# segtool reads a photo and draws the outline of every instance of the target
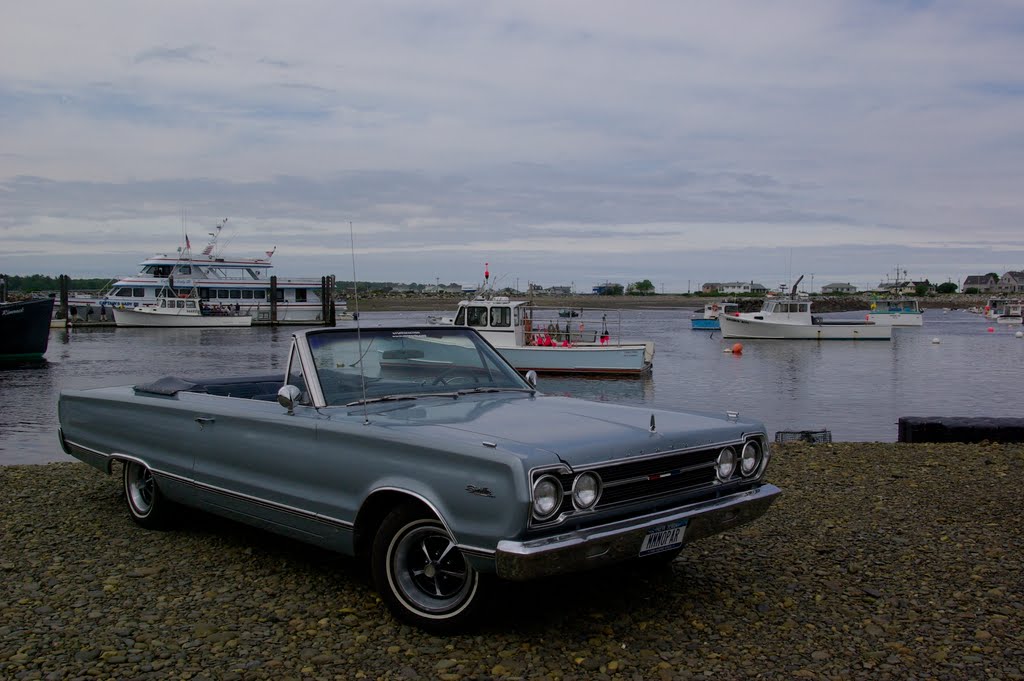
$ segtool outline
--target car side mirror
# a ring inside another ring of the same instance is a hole
[[[525,375],[525,380],[529,383],[531,387],[536,388],[538,380],[538,376],[535,370],[528,370]]]
[[[294,405],[298,402],[303,392],[297,387],[293,385],[285,385],[277,392],[277,400],[280,405],[288,410],[289,415],[293,414]]]

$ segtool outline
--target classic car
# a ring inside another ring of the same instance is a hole
[[[63,391],[59,399],[60,443],[67,453],[109,474],[119,462],[128,513],[140,526],[159,529],[175,519],[178,506],[196,507],[368,560],[375,585],[395,617],[437,633],[464,627],[481,611],[487,592],[504,580],[522,580],[588,569],[624,560],[671,561],[688,542],[746,523],[764,514],[780,490],[763,480],[770,453],[764,425],[734,414],[700,414],[609,404],[541,394],[535,374],[520,375],[474,329],[432,326],[397,328],[320,328],[294,332],[285,374],[227,378],[167,377],[145,384]],[[102,425],[113,421],[136,425],[113,430]]]

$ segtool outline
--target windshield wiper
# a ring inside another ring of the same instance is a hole
[[[380,397],[368,398],[354,401],[345,404],[345,406],[354,406],[380,402],[392,401],[413,400],[417,399],[417,396],[409,395],[389,395]]]
[[[510,388],[488,387],[477,387],[477,388],[458,390],[457,394],[462,395],[478,393],[512,392],[535,392],[534,388]]]

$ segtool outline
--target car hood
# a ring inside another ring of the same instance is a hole
[[[674,411],[591,402],[579,399],[549,396],[506,396],[470,396],[462,398],[401,403],[376,416],[410,425],[444,430],[452,434],[471,435],[520,452],[524,447],[549,452],[570,465],[589,465],[605,461],[678,449],[713,445],[736,440],[746,433],[765,431],[762,423],[753,420],[728,419],[725,415]]]

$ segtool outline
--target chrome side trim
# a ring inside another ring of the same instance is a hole
[[[199,489],[228,497],[237,499],[258,505],[268,509],[347,529],[353,529],[354,523],[285,504],[205,483],[201,483],[194,480],[188,480],[190,484]]]

